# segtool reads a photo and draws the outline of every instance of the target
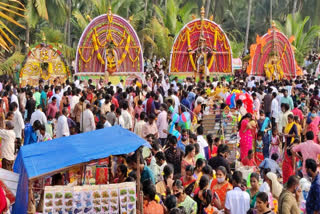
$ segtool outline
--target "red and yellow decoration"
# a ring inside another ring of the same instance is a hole
[[[143,57],[139,39],[136,33],[130,23],[121,17],[111,13],[111,8],[109,8],[109,12],[93,19],[89,24],[81,36],[78,46],[76,57],[76,73],[81,75],[81,73],[100,75],[107,74],[107,75],[115,73],[121,75],[139,72],[143,72]]]
[[[22,65],[22,69],[20,71],[19,77],[20,85],[23,86],[30,85],[34,86],[38,85],[40,77],[41,78],[52,83],[54,79],[59,77],[60,81],[64,82],[65,80],[69,78],[70,74],[69,68],[67,63],[62,53],[51,45],[45,44],[40,44],[30,50]]]
[[[212,21],[204,18],[204,8],[201,9],[201,19],[196,19],[186,24],[175,39],[171,52],[170,61],[170,72],[205,72],[200,70],[205,69],[207,74],[219,72],[220,73],[232,73],[232,54],[230,45],[226,35],[219,25]],[[200,60],[203,65],[198,65]]]
[[[257,36],[256,40],[256,44],[251,45],[250,50],[250,57],[249,65],[247,68],[247,72],[249,75],[260,76],[265,76],[267,80],[280,80],[284,78],[288,79],[292,79],[301,74],[301,70],[297,64],[294,57],[294,52],[291,44],[295,37],[288,38],[276,28],[273,23],[272,28],[268,30],[268,34],[267,32],[263,37]]]

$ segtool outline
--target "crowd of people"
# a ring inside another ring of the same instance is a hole
[[[54,139],[118,125],[133,132],[150,143],[152,149],[145,147],[132,155],[118,156],[111,182],[123,182],[137,179],[136,170],[140,168],[144,197],[143,209],[146,214],[180,213],[197,214],[230,213],[234,214],[251,213],[265,214],[270,213],[300,213],[303,209],[308,214],[320,213],[320,177],[317,170],[320,151],[319,121],[320,81],[313,75],[299,76],[292,80],[283,80],[267,81],[253,77],[243,78],[235,78],[229,81],[222,77],[204,77],[197,81],[190,77],[180,80],[167,74],[162,61],[147,65],[144,82],[136,79],[128,85],[122,80],[116,85],[101,79],[95,86],[91,80],[80,80],[76,75],[73,81],[62,82],[56,78],[51,86],[40,80],[38,86],[19,87],[10,80],[1,80],[0,85],[0,127],[2,168],[12,170],[15,158],[21,146],[48,141]],[[246,179],[236,163],[230,162],[229,156],[231,148],[221,132],[205,134],[205,126],[202,122],[204,117],[214,113],[218,119],[232,121],[237,124],[236,134],[239,136],[239,155],[237,162],[253,170]],[[227,100],[236,89],[249,99],[235,99],[230,105]],[[137,163],[137,153],[141,153],[141,161]]]

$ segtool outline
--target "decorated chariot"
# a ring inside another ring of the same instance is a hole
[[[85,29],[79,41],[76,56],[75,75],[80,76],[81,79],[87,79],[89,78],[98,80],[101,79],[117,81],[121,78],[125,78],[127,82],[136,78],[141,80],[143,72],[143,55],[141,45],[138,37],[135,31],[129,22],[123,18],[111,12],[111,8],[110,7],[108,13],[99,16],[93,19]]]
[[[288,38],[276,28],[274,24],[273,24],[272,28],[267,31],[269,32],[261,37],[257,36],[256,40],[256,44],[251,45],[250,50],[250,57],[249,66],[247,67],[247,71],[248,75],[255,76],[265,77],[268,81],[275,80],[288,79],[292,79],[301,74],[301,70],[295,61],[293,48],[291,44],[295,37]]]
[[[67,63],[62,53],[57,49],[51,45],[43,43],[41,43],[30,50],[22,64],[22,66],[19,75],[19,84],[23,87],[27,85],[35,86],[39,84],[39,80],[42,79],[50,84],[52,84],[55,79],[59,79],[59,82],[63,82],[71,76],[69,68]]]
[[[176,37],[170,54],[170,60],[169,71],[171,74],[188,73],[194,74],[195,78],[198,74],[199,77],[217,74],[223,75],[232,73],[232,53],[230,44],[226,34],[224,32],[219,25],[212,21],[212,18],[208,19],[204,19],[204,9],[202,6],[201,11],[201,18],[195,19],[184,26]]]

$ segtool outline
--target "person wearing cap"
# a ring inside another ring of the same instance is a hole
[[[2,139],[1,149],[2,167],[3,169],[10,170],[11,172],[15,157],[15,142],[16,136],[14,130],[14,126],[12,121],[7,121],[6,124],[6,129],[0,129],[0,136]]]

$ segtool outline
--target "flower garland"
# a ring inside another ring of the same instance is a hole
[[[98,61],[102,64],[105,64],[105,62],[101,55],[99,51],[99,48],[97,44],[97,38],[95,34],[93,34],[92,37],[92,41],[95,52],[97,52],[97,57]]]
[[[195,72],[197,70],[196,67],[192,54],[192,49],[191,45],[190,38],[189,30],[187,29],[186,33],[187,35],[187,39],[188,49],[190,61],[192,66]]]

